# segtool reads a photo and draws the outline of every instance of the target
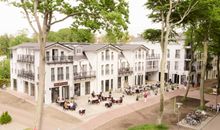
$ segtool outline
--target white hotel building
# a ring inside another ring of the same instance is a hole
[[[160,45],[157,43],[152,44],[141,39],[137,39],[127,44],[116,45],[106,44],[89,44],[67,43],[47,43],[46,47],[45,68],[46,66],[45,85],[45,103],[48,104],[54,102],[59,97],[64,98],[68,98],[74,95],[88,95],[94,91],[95,93],[104,92],[112,90],[114,91],[128,86],[141,85],[146,84],[146,81],[160,81],[160,74],[159,69],[161,53]],[[25,43],[11,48],[11,89],[20,92],[33,96],[37,99],[38,87],[39,77],[38,79],[39,55],[39,48],[38,44],[32,43]],[[179,38],[179,43],[172,43],[168,45],[167,63],[165,73],[165,80],[171,79],[173,83],[182,84],[187,80],[188,76],[190,57],[190,47],[184,45],[184,40]],[[197,57],[197,62],[194,63],[195,69],[194,73],[192,77],[194,82],[197,83],[200,81],[200,75],[201,63]],[[213,71],[209,71],[209,78],[215,78],[216,73],[216,68],[214,65]]]
[[[61,43],[48,43],[46,46],[45,68],[46,66],[45,81],[45,103],[48,104],[54,102],[59,97],[64,98],[68,98],[74,95],[80,96],[89,94],[94,91],[96,93],[120,89],[125,87],[128,85],[132,86],[135,85],[141,85],[145,84],[146,80],[158,80],[159,62],[159,55],[151,54],[146,46],[139,44],[124,44],[120,45],[102,44],[93,44]],[[39,76],[39,45],[32,43],[25,43],[11,48],[11,89],[20,92],[33,96],[37,99]]]

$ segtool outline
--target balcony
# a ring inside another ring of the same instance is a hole
[[[17,60],[17,62],[32,63],[34,63],[34,55],[18,55]]]
[[[156,65],[150,65],[152,66],[147,66],[146,68],[146,72],[150,72],[159,71],[159,67]]]
[[[119,68],[118,73],[120,75],[131,75],[133,73],[133,69],[130,67],[121,67],[123,68]]]
[[[17,76],[22,78],[34,81],[35,77],[33,72],[32,71],[18,70],[18,75]]]
[[[156,54],[152,55],[148,55],[146,58],[146,60],[149,60],[160,59],[160,55],[159,54]]]
[[[82,72],[76,73],[78,72],[74,73],[74,80],[78,80],[87,79],[95,78],[96,76],[96,75],[95,71],[90,71],[86,72]]]
[[[50,57],[46,57],[46,63],[49,64],[62,64],[69,63],[73,63],[73,56],[54,56]]]

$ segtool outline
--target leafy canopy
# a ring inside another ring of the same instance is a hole
[[[43,19],[46,21],[42,22],[47,26],[47,31],[49,32],[51,26],[66,19],[71,17],[73,21],[72,26],[72,28],[76,29],[81,28],[95,31],[100,30],[104,30],[108,32],[114,33],[116,37],[122,37],[122,33],[127,30],[128,16],[128,3],[124,0],[49,0],[39,1],[38,5],[37,12],[34,12],[34,1],[32,0],[22,0],[19,2],[17,1],[7,0],[17,7],[21,7],[24,11],[31,18],[37,13],[41,16],[37,17],[41,20]],[[61,18],[60,19],[56,18],[56,14],[61,14],[65,16]],[[36,29],[35,32],[37,32]]]

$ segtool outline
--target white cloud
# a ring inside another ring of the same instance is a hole
[[[30,36],[33,32],[29,26],[29,25],[23,14],[22,14],[20,9],[10,6],[6,5],[6,4],[1,2],[0,5],[1,12],[0,13],[0,19],[1,17],[0,26],[0,35],[7,33],[10,34],[16,35],[21,30],[27,29],[29,33]],[[150,12],[146,10],[144,6],[144,3],[147,1],[145,0],[129,0],[129,10],[130,8],[129,17],[130,22],[129,26],[129,30],[128,30],[131,35],[135,35],[135,36],[142,33],[144,29],[152,27],[156,27],[156,25],[152,24],[152,22],[147,17],[147,13],[149,13]],[[52,30],[56,31],[60,29],[61,28],[69,27],[71,24],[71,20],[69,19],[64,22],[60,23],[57,24],[52,27]]]

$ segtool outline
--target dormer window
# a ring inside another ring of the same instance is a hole
[[[77,54],[81,54],[82,53],[82,49],[81,48],[77,48],[76,51]]]

